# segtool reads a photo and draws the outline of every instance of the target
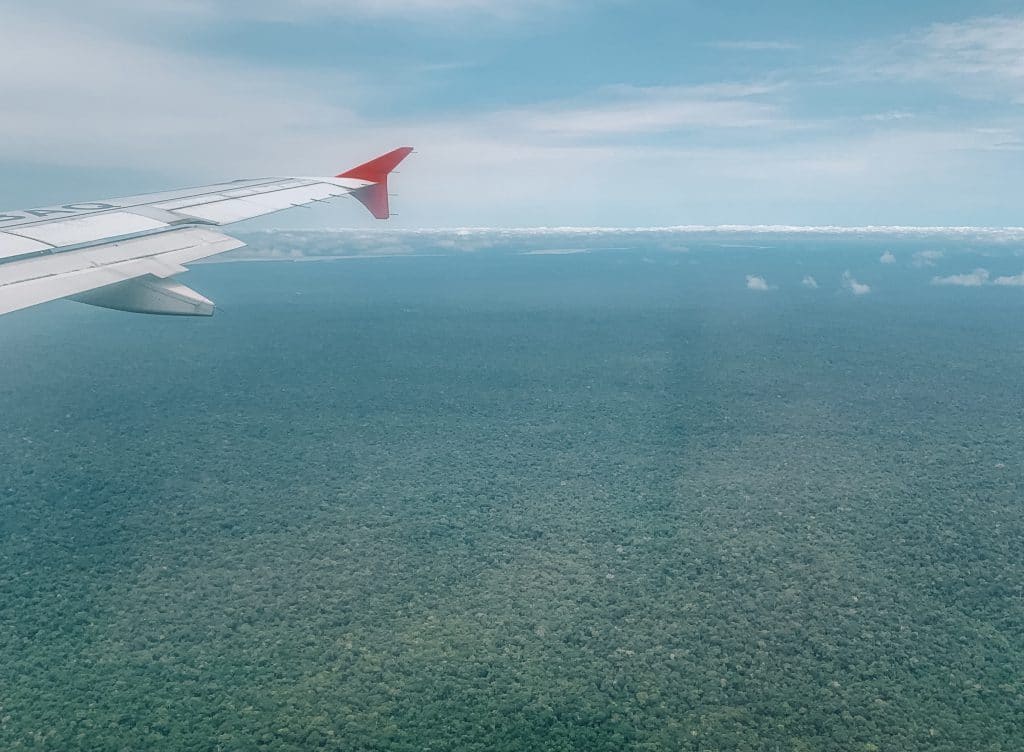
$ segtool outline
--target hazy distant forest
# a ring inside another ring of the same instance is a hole
[[[156,320],[60,303],[0,320],[0,497],[0,748],[7,750],[685,750],[1000,751],[1019,750],[1024,739],[1024,394],[1024,292],[1010,286],[937,285],[932,279],[985,267],[1006,275],[1021,272],[1012,245],[868,238],[767,242],[762,238],[678,244],[563,255],[460,254],[420,243],[417,258],[201,266],[187,280],[224,307],[212,321]]]

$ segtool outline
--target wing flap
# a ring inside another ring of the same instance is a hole
[[[19,228],[11,234],[41,242],[53,247],[72,246],[102,240],[133,235],[168,228],[167,224],[150,218],[128,212],[111,212],[92,216],[51,222]]]
[[[79,270],[51,277],[33,279],[0,288],[0,314],[6,313],[122,282],[149,272],[138,260],[118,265]]]
[[[9,258],[36,253],[50,249],[52,247],[44,243],[8,233],[0,232],[0,259]]]
[[[162,234],[0,265],[0,314],[6,313],[42,303],[83,293],[148,275],[160,278],[166,278],[185,270],[183,264],[243,246],[242,241],[208,230],[190,228],[166,232]]]

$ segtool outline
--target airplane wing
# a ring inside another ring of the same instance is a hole
[[[186,270],[185,264],[243,246],[243,242],[209,228],[249,219],[298,206],[349,195],[362,202],[377,219],[389,218],[388,175],[413,150],[405,146],[331,178],[272,178],[238,181],[169,192],[11,212],[0,212],[0,315],[61,298],[119,310],[152,314],[208,316],[214,313],[215,303],[172,279]]]

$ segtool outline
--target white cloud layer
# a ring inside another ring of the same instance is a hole
[[[1001,276],[994,279],[993,284],[1000,286],[1006,286],[1019,287],[1024,286],[1024,273],[1012,276]]]
[[[678,265],[681,252],[686,251],[695,263],[712,263],[759,249],[801,248],[818,250],[827,242],[841,241],[842,236],[824,237],[795,234],[768,237],[719,230],[698,232],[684,228],[490,228],[402,229],[395,226],[378,224],[371,229],[238,231],[247,247],[231,255],[235,258],[305,258],[309,257],[454,254],[487,253],[491,254],[560,253],[624,254]],[[989,239],[972,239],[962,244],[1000,263],[1019,264],[1018,243],[1005,243],[999,236]],[[821,288],[821,281],[811,275],[795,278],[807,289]],[[1004,277],[999,285],[1024,284],[1024,274],[1018,278]],[[763,282],[768,289],[777,289],[764,275],[751,273],[750,277]],[[866,250],[862,260],[869,264],[874,258],[872,252]],[[844,287],[852,292],[852,288],[844,278]],[[990,277],[988,285],[996,284]]]

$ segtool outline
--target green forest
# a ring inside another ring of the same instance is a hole
[[[157,320],[62,304],[4,318],[0,332],[0,748],[7,750],[331,750],[417,752],[450,750],[941,751],[1013,752],[1024,744],[1024,301],[1017,289],[939,289],[903,270],[865,296],[847,294],[824,251],[693,251],[674,253],[233,264],[196,268],[188,281],[225,305],[212,321]],[[744,274],[759,272],[781,287],[761,293],[744,288]],[[832,286],[801,290],[798,279],[810,271]]]

